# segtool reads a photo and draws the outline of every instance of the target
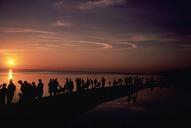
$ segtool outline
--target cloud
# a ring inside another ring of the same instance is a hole
[[[33,33],[46,34],[51,34],[49,35],[54,34],[58,34],[55,32],[48,31],[42,30],[38,30],[30,28],[9,28],[2,30],[7,33]]]
[[[166,49],[168,48],[175,51],[190,52],[191,50],[191,45],[190,41],[191,39],[191,35],[179,35],[175,33],[171,32],[173,33],[158,33],[152,34],[154,33],[146,34],[120,34],[119,37],[122,38],[128,42],[134,42],[139,48],[151,50],[150,49],[164,48]]]
[[[123,38],[124,38],[129,41],[134,42],[140,42],[151,41],[156,40],[154,41],[165,42],[173,42],[177,41],[176,37],[174,33],[167,33],[151,34],[128,34],[122,33],[118,35]]]
[[[95,1],[90,0],[84,3],[80,3],[78,8],[81,10],[89,10],[99,8],[105,8],[109,7],[114,6],[122,5],[126,3],[126,0],[93,0]]]
[[[37,42],[41,42],[42,43],[44,47],[55,48],[67,48],[84,50],[93,49],[102,49],[119,50],[130,49],[134,49],[138,47],[137,44],[133,43],[132,41],[126,40],[110,40],[100,39],[100,36],[99,38],[95,38],[87,40],[76,40],[70,39],[72,40],[67,40],[67,39],[57,35],[51,36],[49,36],[39,35],[37,41],[36,39],[36,43],[34,42],[35,43],[29,46],[35,46],[39,47],[39,43]]]
[[[111,49],[112,47],[112,45],[105,43],[98,42],[86,41],[72,41],[74,42],[78,42],[84,44],[92,44],[97,45],[102,47],[100,48],[107,49]]]
[[[133,43],[129,43],[128,41],[122,40],[124,41],[117,41],[113,42],[114,45],[115,43],[118,47],[114,49],[119,49],[117,50],[124,49],[133,49],[138,48],[138,45],[137,45]]]
[[[13,49],[9,50],[11,49],[0,49],[0,52],[22,52],[26,50],[20,49],[19,50]]]
[[[72,1],[67,0],[69,1],[63,0],[56,0],[53,5],[56,9],[60,10],[64,11],[62,10],[67,11],[71,11],[69,12],[76,10],[78,6],[79,2],[80,1],[74,1],[70,0]]]
[[[20,52],[24,52],[26,50],[22,49],[0,49],[0,54],[7,55],[8,56],[12,56],[17,55],[14,53]]]
[[[72,26],[72,23],[66,22],[65,22],[62,20],[58,20],[54,23],[52,23],[53,26],[62,27],[68,27]]]
[[[178,47],[177,50],[182,51],[191,51],[191,44],[177,44],[176,46]]]
[[[61,9],[62,9],[62,7],[64,4],[64,2],[60,0],[58,2],[57,0],[54,4],[55,7],[56,5],[56,8]]]
[[[53,50],[57,50],[65,48],[69,49],[67,48],[78,50],[84,50],[101,49],[112,49],[112,45],[111,45],[107,43],[98,42],[88,41],[62,41],[60,40],[58,44],[58,42],[53,40],[49,40],[49,41],[38,43],[35,42],[33,43],[28,44],[29,49],[28,50],[28,51],[31,50],[45,51],[50,50],[48,51]]]

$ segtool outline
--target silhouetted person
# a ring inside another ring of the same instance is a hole
[[[84,79],[81,79],[81,86],[84,91],[85,83]]]
[[[53,95],[57,95],[58,91],[59,83],[57,79],[54,79],[53,82]]]
[[[72,93],[73,91],[74,85],[72,80],[70,78],[69,81],[69,92]]]
[[[81,78],[76,78],[76,86],[77,92],[81,91]]]
[[[7,88],[7,104],[10,104],[12,102],[16,88],[16,87],[11,79],[10,82]]]
[[[19,93],[19,102],[23,102],[24,101],[24,97],[25,91],[24,90],[25,86],[24,88],[24,84],[20,79],[18,82],[21,87],[20,88],[21,93]]]
[[[98,82],[97,78],[95,78],[94,81],[94,86],[96,87]]]
[[[133,77],[130,76],[129,79],[129,84],[130,86],[133,85]]]
[[[7,93],[6,85],[7,87],[6,83],[2,83],[4,84],[0,86],[0,105],[4,105],[5,103],[6,91]]]
[[[97,88],[101,87],[101,82],[99,80],[96,85],[96,89]]]
[[[113,87],[117,86],[117,81],[115,79],[113,82]]]
[[[34,97],[34,93],[33,89],[32,84],[27,82],[28,83],[26,87],[27,89],[27,102],[30,102],[28,103],[32,102],[33,98],[34,99],[33,95]]]
[[[19,83],[21,87],[20,88],[21,93],[19,93],[19,98],[20,96],[19,102],[24,103],[29,102],[29,96],[30,98],[29,93],[30,95],[29,89],[29,85],[27,81],[22,82],[20,79],[18,82]]]
[[[94,84],[93,86],[94,82],[91,78],[90,81],[92,90],[94,88]]]
[[[90,85],[91,84],[89,79],[87,77],[87,81],[85,83],[84,89],[88,89]]]
[[[127,76],[124,81],[126,86],[128,86],[129,80],[129,78]]]
[[[120,77],[118,80],[119,85],[122,86],[123,82],[123,81]]]
[[[39,79],[38,82],[39,82],[37,88],[37,96],[38,98],[42,98],[43,94],[43,92],[44,84],[43,84],[41,79]]]
[[[54,80],[50,79],[48,85],[49,89],[49,93],[51,97],[53,94],[53,81]]]
[[[32,82],[33,95],[33,99],[35,99],[37,96],[37,87],[35,83],[36,82]]]
[[[102,83],[102,87],[105,87],[105,78],[103,76],[101,80]]]
[[[69,93],[70,91],[70,90],[69,87],[70,89],[69,85],[70,87],[69,83],[70,85],[68,78],[66,78],[66,81],[64,87],[66,89],[66,93]]]

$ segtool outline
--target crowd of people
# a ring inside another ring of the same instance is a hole
[[[7,96],[7,104],[10,104],[12,101],[14,96],[15,90],[16,92],[16,87],[12,80],[10,80],[8,85],[8,87],[6,83],[4,83],[1,85],[0,86],[0,104],[5,104],[5,100]]]
[[[20,100],[18,101],[23,102],[29,102],[33,100],[38,98],[39,99],[43,96],[43,92],[44,84],[43,84],[41,79],[38,80],[38,84],[37,86],[35,82],[32,82],[32,84],[26,81],[22,82],[24,81],[19,80],[18,82],[20,86],[20,92],[19,94]]]
[[[71,78],[66,78],[65,84],[61,85],[60,84],[57,79],[50,79],[48,83],[48,91],[50,96],[53,96],[63,94],[69,94],[73,92],[74,92],[74,86],[76,86],[76,92],[79,92],[84,91],[90,89],[104,88],[106,84],[106,80],[103,76],[100,80],[96,79],[88,78],[86,80],[82,78],[76,78],[75,81],[75,85]],[[155,82],[153,77],[149,78],[145,81],[143,77],[135,77],[129,76],[123,79],[121,78],[111,81],[107,84],[111,87],[122,86],[128,86],[129,94],[128,93],[129,98],[129,102],[131,102],[131,98],[135,103],[135,96],[137,95],[132,95],[131,96],[132,92],[137,92],[144,84],[152,88],[153,88],[154,82]],[[34,101],[35,99],[39,99],[42,98],[44,89],[44,85],[41,79],[39,79],[37,84],[34,82],[30,83],[26,81],[22,82],[24,81],[19,80],[18,82],[20,86],[19,101],[23,103]],[[7,96],[7,104],[13,103],[12,102],[16,89],[16,87],[12,80],[10,80],[9,84],[3,83],[0,87],[0,104],[5,104],[5,100]]]

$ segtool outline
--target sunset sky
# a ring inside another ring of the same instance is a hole
[[[159,71],[177,68],[182,68],[191,66],[191,18],[190,14],[191,10],[189,3],[183,0],[156,0],[0,0],[0,68],[7,68],[7,61],[12,58],[15,62],[15,68],[20,69],[38,69],[91,71],[131,72]]]

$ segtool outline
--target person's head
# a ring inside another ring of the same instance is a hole
[[[18,83],[21,84],[22,84],[22,80],[19,80]]]
[[[3,88],[4,88],[8,85],[6,83],[3,83]]]
[[[41,79],[38,80],[40,84],[42,81]]]
[[[13,83],[13,80],[11,79],[8,81],[11,83]]]
[[[24,84],[27,85],[29,83],[26,81],[24,81]]]

